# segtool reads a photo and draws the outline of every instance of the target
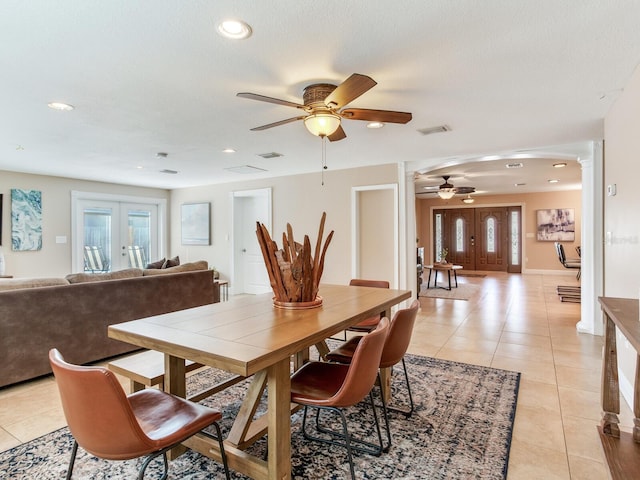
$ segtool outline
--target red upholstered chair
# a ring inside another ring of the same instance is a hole
[[[375,329],[383,315],[382,311],[380,314],[366,319],[348,328],[349,331],[362,332],[368,333]],[[358,286],[382,288],[390,288],[390,285],[388,281],[377,280],[351,279],[349,286]]]
[[[94,456],[109,460],[127,460],[148,455],[139,472],[138,479],[143,479],[145,471],[151,461],[162,454],[164,461],[164,473],[161,479],[166,479],[168,474],[166,451],[212,424],[215,428],[227,479],[230,478],[220,430],[217,422],[223,416],[220,412],[156,389],[146,389],[127,396],[114,373],[103,367],[78,366],[67,363],[57,349],[50,349],[49,358],[55,376],[68,426],[74,438],[74,444],[66,479],[71,478],[78,445]]]
[[[408,393],[410,406],[409,410],[388,407],[383,403],[383,409],[387,430],[388,445],[383,449],[387,451],[391,443],[391,438],[388,418],[386,414],[387,409],[398,411],[410,417],[414,409],[414,405],[406,365],[404,358],[410,342],[415,321],[420,304],[418,300],[414,300],[409,308],[398,310],[392,319],[379,364],[379,368],[390,368],[401,362],[403,367],[406,386]],[[327,361],[349,364],[353,361],[353,357],[358,346],[367,336],[359,336],[351,339],[336,349],[328,353],[325,357]]]
[[[382,451],[382,437],[379,423],[371,392],[375,383],[382,351],[389,328],[389,322],[386,317],[381,319],[377,328],[371,333],[365,336],[354,351],[351,364],[347,365],[343,364],[322,362],[311,362],[306,364],[291,376],[291,401],[304,406],[302,432],[306,438],[322,442],[346,447],[351,475],[354,480],[355,476],[352,455],[352,450],[362,451],[379,456]],[[353,437],[348,431],[346,418],[342,409],[355,405],[362,401],[369,394],[374,416],[379,446]],[[320,427],[319,415],[321,410],[335,412],[339,415],[342,426],[342,432],[335,432]],[[316,425],[321,432],[329,433],[329,438],[310,435],[307,431],[307,413],[309,406],[317,409]]]

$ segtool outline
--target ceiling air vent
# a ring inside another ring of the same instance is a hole
[[[437,133],[448,132],[452,130],[448,125],[442,125],[438,126],[420,129],[416,130],[423,135],[427,135]]]
[[[270,159],[274,158],[281,157],[284,155],[276,152],[267,152],[269,153],[265,153],[257,154],[257,155],[265,159]]]
[[[244,165],[235,167],[230,167],[223,169],[234,173],[244,174],[255,173],[267,171],[267,170],[261,168],[255,167],[248,165]]]
[[[513,163],[509,163],[505,165],[507,169],[508,168],[510,169],[517,168],[521,168],[523,167],[523,163],[519,162],[515,162]]]
[[[159,171],[162,173],[171,174],[176,174],[179,172],[174,170],[168,169],[164,169]]]

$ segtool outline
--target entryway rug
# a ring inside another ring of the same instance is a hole
[[[505,479],[520,377],[520,373],[412,355],[406,356],[416,409],[409,419],[398,413],[390,413],[393,443],[389,452],[378,457],[362,454],[354,455],[357,479],[428,479],[433,480],[456,479]],[[15,479],[57,479],[64,478],[73,441],[67,427],[0,454],[0,478]],[[349,472],[345,449],[304,440],[300,430],[302,411],[292,415],[292,479],[349,479]],[[138,460],[111,462],[94,458],[79,448],[73,478],[79,479],[134,479],[140,464]],[[191,451],[170,462],[169,479],[224,479],[221,467],[216,462]],[[203,402],[222,409],[224,416],[222,423],[223,433],[229,432],[232,417],[239,407],[242,394],[247,385],[245,381]],[[362,404],[348,410],[348,420],[354,434],[372,437],[368,428],[357,427],[370,419],[370,411]],[[225,374],[212,368],[192,377],[188,388],[197,390],[199,382],[205,384]],[[394,398],[399,404],[407,401],[399,369],[394,374]],[[161,461],[153,461],[147,472],[146,479],[159,479]],[[263,438],[252,447],[252,453],[262,455],[267,444]],[[247,478],[234,472],[231,478],[240,479]]]
[[[453,286],[450,291],[444,288],[447,285],[439,283],[437,288],[432,287],[426,289],[426,284],[422,284],[419,297],[440,298],[455,300],[468,300],[475,294],[476,294],[479,288],[477,285],[466,283],[458,283],[458,287]]]

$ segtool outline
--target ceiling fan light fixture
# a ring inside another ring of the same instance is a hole
[[[447,200],[452,198],[455,194],[455,189],[453,188],[442,188],[437,192],[441,199]]]
[[[339,116],[328,112],[320,112],[308,116],[304,118],[304,122],[305,126],[310,133],[316,136],[324,137],[332,134],[339,128],[341,120]]]
[[[473,198],[469,195],[467,195],[467,197],[462,199],[462,202],[466,204],[470,204],[474,203],[475,199]]]

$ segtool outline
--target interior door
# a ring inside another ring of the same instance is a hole
[[[234,293],[262,294],[271,291],[269,278],[262,253],[256,235],[256,222],[263,223],[271,232],[271,189],[266,189],[252,191],[234,192],[233,212],[234,234],[234,268],[233,279]]]

